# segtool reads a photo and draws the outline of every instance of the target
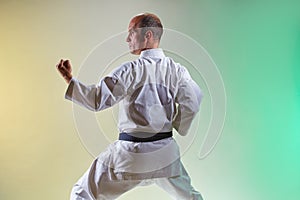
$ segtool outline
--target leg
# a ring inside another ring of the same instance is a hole
[[[116,199],[123,194],[134,188],[140,184],[142,182],[138,180],[121,180],[119,181],[101,181],[100,186],[100,190],[101,190],[99,194],[97,200],[112,200]]]
[[[182,175],[180,176],[168,178],[161,178],[156,180],[155,183],[160,187],[171,195],[174,199],[181,200],[203,200],[201,194],[192,187],[190,178],[183,166],[182,167]]]
[[[141,181],[112,181],[107,181],[103,180],[105,181],[100,181],[99,188],[99,192],[96,194],[91,194],[88,190],[83,188],[87,188],[87,186],[82,186],[77,183],[74,186],[71,193],[71,200],[113,200],[117,198],[126,192],[132,189],[141,183]],[[97,196],[96,198],[94,197]]]
[[[71,194],[70,200],[111,200],[115,199],[124,193],[135,187],[142,182],[138,180],[110,180],[107,174],[109,169],[106,165],[96,159],[95,159],[91,166],[87,171],[78,181],[73,187]]]
[[[92,180],[90,179],[91,175],[93,175],[94,166],[94,162],[92,165],[87,171],[76,183],[73,187],[71,192],[70,199],[71,200],[96,200],[95,195],[94,197],[95,191],[95,189],[93,192],[92,188],[96,188],[95,187]]]

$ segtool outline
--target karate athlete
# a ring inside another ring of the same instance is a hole
[[[120,133],[119,138],[97,157],[87,171],[74,186],[71,193],[71,200],[98,200],[115,199],[124,193],[137,186],[152,184],[156,184],[164,190],[175,199],[182,200],[202,200],[201,194],[192,187],[190,178],[180,160],[179,148],[176,142],[172,137],[172,128],[176,129],[179,134],[183,136],[187,134],[192,121],[198,111],[202,95],[200,89],[192,79],[186,68],[175,62],[170,58],[165,56],[162,49],[158,48],[163,31],[163,27],[158,17],[154,14],[144,13],[133,17],[129,25],[126,41],[132,54],[139,55],[139,58],[121,65],[95,85],[86,86],[73,77],[71,64],[69,60],[60,60],[56,67],[68,84],[65,98],[73,102],[93,111],[99,111],[119,103],[119,115],[118,128]]]

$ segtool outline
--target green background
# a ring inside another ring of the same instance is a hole
[[[99,43],[112,35],[126,30],[129,20],[135,15],[146,11],[156,13],[162,20],[165,27],[187,34],[199,43],[208,51],[220,70],[225,86],[227,98],[227,108],[226,119],[222,135],[215,149],[207,158],[199,160],[197,155],[202,141],[197,139],[182,158],[196,188],[202,193],[206,200],[297,200],[300,196],[300,28],[300,2],[295,0],[255,0],[251,1],[217,0],[181,1],[177,0],[145,1],[130,0],[124,1],[36,1],[32,0],[20,1],[0,0],[0,77],[1,92],[0,109],[0,196],[1,200],[19,199],[26,200],[41,199],[45,200],[68,199],[71,187],[89,166],[93,158],[82,145],[76,131],[72,113],[72,104],[64,100],[66,85],[56,71],[55,66],[61,57],[72,59],[75,76],[87,53]],[[165,192],[155,186],[136,188],[124,195],[119,199],[171,199]]]

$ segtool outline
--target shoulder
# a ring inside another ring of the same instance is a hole
[[[135,70],[134,69],[137,64],[136,65],[137,61],[128,61],[130,62],[126,62],[115,68],[111,73],[111,75],[116,76],[120,76],[126,74],[133,73],[131,72]]]
[[[179,79],[185,78],[183,79],[189,79],[191,78],[189,72],[187,68],[178,62],[177,62],[173,59],[169,57],[166,57],[167,62],[171,64],[170,65],[176,73],[177,77],[179,77]]]
[[[110,76],[115,78],[116,79],[117,79],[123,83],[125,85],[132,83],[133,80],[134,82],[137,72],[139,71],[138,69],[140,65],[139,62],[139,60],[132,60],[134,61],[129,61],[122,64],[116,68],[111,72]]]

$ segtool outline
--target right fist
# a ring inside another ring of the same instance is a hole
[[[72,68],[71,64],[69,60],[65,60],[61,59],[59,63],[56,66],[57,69],[60,73],[67,83],[69,83],[72,78],[72,73],[71,75],[72,69]]]

